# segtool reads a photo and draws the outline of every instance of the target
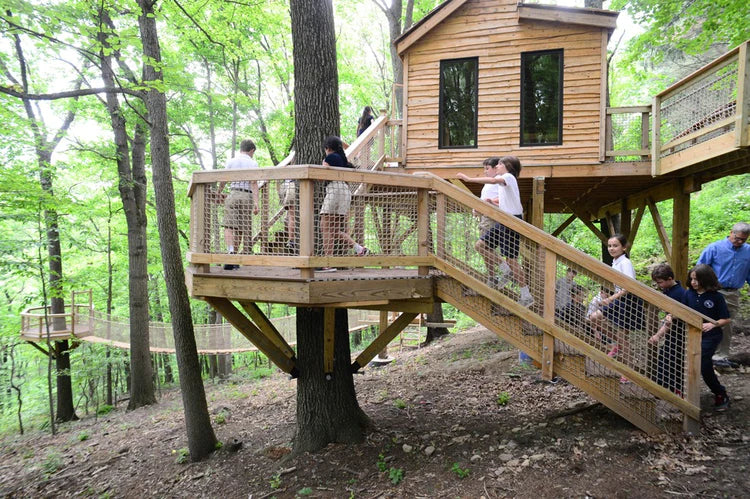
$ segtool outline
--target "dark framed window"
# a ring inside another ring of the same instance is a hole
[[[441,61],[440,66],[439,131],[439,148],[477,148],[478,82],[478,58],[466,58]]]
[[[521,93],[520,146],[534,146],[557,145],[562,144],[563,92],[563,49],[556,50],[521,53]]]

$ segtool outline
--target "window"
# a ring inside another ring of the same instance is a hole
[[[478,58],[441,60],[440,70],[439,148],[477,148],[478,63]]]
[[[521,53],[521,129],[520,146],[530,146],[557,145],[562,144],[562,104],[563,80],[563,51],[559,50]]]

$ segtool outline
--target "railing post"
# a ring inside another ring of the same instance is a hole
[[[738,72],[736,122],[735,129],[735,145],[738,147],[747,147],[750,143],[750,52],[748,49],[750,42],[748,40],[739,46],[738,57]]]
[[[648,150],[649,148],[650,131],[649,122],[650,112],[641,112],[641,150]],[[646,160],[647,156],[645,155],[640,157],[642,160]]]
[[[652,143],[651,147],[652,161],[652,175],[656,176],[660,174],[660,161],[661,139],[660,132],[661,134],[661,112],[660,108],[661,104],[661,98],[655,95],[652,106]]]
[[[313,255],[314,247],[314,181],[309,179],[302,179],[299,183],[299,220],[300,256],[304,256],[309,257]],[[312,278],[314,275],[314,269],[307,267],[303,267],[299,270],[302,278]]]
[[[436,255],[440,258],[444,259],[446,254],[445,242],[446,232],[446,224],[447,222],[446,217],[447,207],[446,196],[439,192],[436,197],[436,222],[437,227],[436,242]]]
[[[417,223],[418,245],[418,256],[427,256],[430,250],[429,243],[429,224],[430,220],[429,205],[429,193],[427,189],[419,188],[417,194]],[[429,274],[429,266],[419,266],[418,271],[418,275],[425,276]]]
[[[548,249],[545,252],[544,277],[545,286],[544,289],[544,302],[543,315],[545,319],[553,323],[555,320],[555,304],[557,257],[555,253]],[[546,380],[551,380],[554,376],[554,361],[555,349],[554,336],[544,331],[542,345],[542,378]]]
[[[379,159],[384,157],[385,147],[386,121],[384,121],[383,126],[379,129],[377,137],[377,153],[376,157]],[[385,120],[387,117],[387,112],[385,108],[380,110],[381,117]]]
[[[686,367],[685,386],[686,400],[691,404],[700,408],[700,402],[701,378],[700,374],[701,366],[701,341],[702,333],[701,329],[692,326],[688,326],[686,333],[687,338],[685,356]],[[696,434],[700,431],[700,420],[691,418],[686,413],[683,417],[683,430],[686,432]]]

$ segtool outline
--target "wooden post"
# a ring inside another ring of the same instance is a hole
[[[429,193],[427,189],[419,188],[417,194],[417,224],[418,246],[418,256],[427,256],[430,250],[429,243],[429,224],[430,220],[429,205]],[[418,271],[418,275],[425,276],[429,274],[429,267],[425,266],[419,266]]]
[[[687,284],[687,277],[689,257],[690,207],[690,193],[686,191],[685,186],[683,181],[678,181],[675,185],[673,204],[672,252],[671,257],[671,264],[675,274],[675,278],[681,281],[683,285]]]
[[[649,120],[650,112],[642,112],[641,115],[641,149],[648,150],[649,148],[649,141],[650,135],[649,124]],[[645,160],[649,157],[645,156],[641,156],[641,160]]]
[[[383,335],[387,329],[388,325],[388,311],[380,311],[379,316],[379,336]],[[388,344],[386,343],[378,354],[378,358],[384,360],[388,358]]]
[[[445,195],[439,192],[436,197],[436,224],[437,228],[436,241],[436,255],[440,258],[445,258],[446,252],[445,244],[446,230],[446,220],[447,204]]]
[[[553,323],[555,320],[555,289],[557,262],[557,255],[549,250],[545,250],[544,281],[549,284],[545,286],[544,295],[544,310],[543,315],[545,319]],[[542,351],[542,378],[546,380],[551,380],[554,376],[554,336],[546,332],[543,334]]]
[[[335,321],[335,308],[327,307],[324,310],[324,374],[327,380],[331,380],[332,378],[334,365],[334,343]]]
[[[701,374],[700,376],[701,364],[701,341],[702,331],[695,327],[688,327],[686,334],[687,336],[685,358],[686,366],[685,381],[684,385],[687,401],[694,406],[700,407]],[[683,423],[683,431],[697,434],[700,430],[700,419],[693,419],[684,414]]]
[[[313,255],[314,247],[314,196],[313,192],[314,188],[314,181],[307,179],[299,180],[299,220],[300,256],[304,256],[309,257]],[[301,278],[310,278],[314,277],[314,268],[302,267],[300,271]]]
[[[660,173],[660,160],[661,140],[660,136],[661,128],[661,110],[660,112],[661,101],[660,97],[655,96],[653,101],[652,110],[652,142],[651,146],[652,164],[652,176],[658,176]]]
[[[746,41],[739,46],[738,57],[738,75],[737,98],[738,107],[736,111],[735,144],[738,147],[747,147],[750,143],[750,50],[748,50],[750,41]]]
[[[376,157],[378,161],[381,158],[383,158],[385,151],[385,138],[386,126],[384,125],[378,130],[377,141],[377,155]],[[383,119],[387,117],[387,113],[386,109],[380,109],[380,115]]]
[[[632,246],[634,243],[633,239],[630,237],[632,221],[632,215],[631,211],[627,206],[627,198],[624,198],[622,201],[620,213],[620,231],[628,240]]]
[[[671,255],[672,257],[672,249],[669,237],[657,207],[651,198],[647,198],[647,203],[652,216],[656,231],[663,249],[665,257],[672,266]]]

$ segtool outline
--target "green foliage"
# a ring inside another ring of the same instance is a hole
[[[269,482],[270,487],[275,490],[275,489],[279,489],[281,485],[281,477],[279,473],[275,473],[271,478]]]
[[[402,399],[396,399],[394,402],[394,406],[399,409],[404,409],[408,406],[407,405]]]
[[[506,406],[510,401],[510,396],[507,391],[503,391],[499,393],[498,393],[496,401],[499,406]]]
[[[466,468],[461,468],[459,464],[460,463],[454,462],[449,470],[454,473],[461,479],[468,477],[470,473],[470,469]]]
[[[114,411],[114,406],[106,404],[102,405],[97,408],[97,415],[101,416],[109,414],[113,409]]]
[[[62,460],[62,456],[56,451],[50,451],[41,465],[41,468],[46,477],[47,476],[52,475],[62,468],[63,463]]]
[[[86,431],[82,431],[80,432],[79,432],[77,437],[79,441],[83,441],[88,440],[90,436],[88,432]]]
[[[189,450],[186,448],[181,448],[178,450],[173,450],[172,453],[173,454],[177,456],[175,460],[176,464],[184,464],[188,462],[189,458]]]
[[[389,479],[394,485],[398,485],[404,478],[404,474],[403,469],[391,467],[389,470]]]
[[[305,487],[297,491],[297,496],[308,496],[313,494],[313,489],[309,487]]]
[[[380,453],[378,457],[377,466],[377,467],[380,472],[385,472],[388,468],[387,463],[386,465],[385,457],[383,453]]]

